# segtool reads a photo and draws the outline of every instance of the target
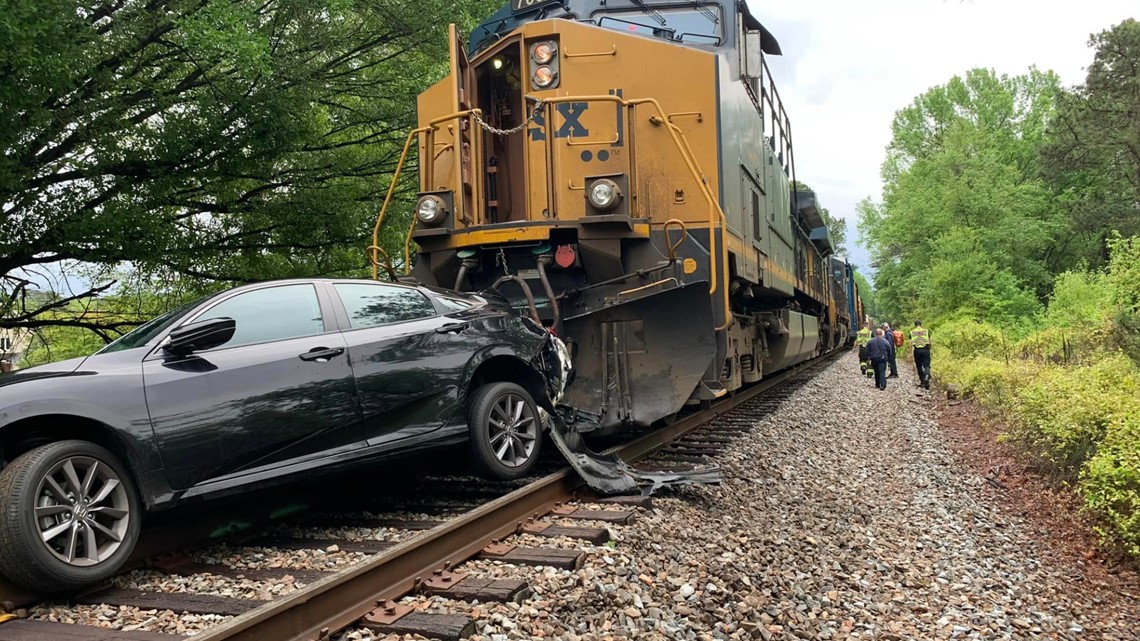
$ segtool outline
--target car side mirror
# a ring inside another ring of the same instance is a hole
[[[168,341],[164,346],[165,351],[174,355],[183,356],[194,352],[213,348],[224,344],[232,338],[236,329],[235,319],[223,317],[190,323],[179,327],[171,331],[168,337]]]

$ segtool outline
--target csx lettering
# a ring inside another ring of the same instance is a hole
[[[589,131],[587,127],[581,124],[580,119],[590,106],[585,102],[575,102],[573,103],[559,103],[555,105],[556,110],[562,118],[563,122],[554,135],[555,139],[571,137],[583,138],[589,136]],[[544,113],[540,112],[533,122],[538,126],[528,129],[531,141],[545,141],[545,128],[546,124]]]

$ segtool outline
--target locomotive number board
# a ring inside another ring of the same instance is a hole
[[[561,3],[561,0],[511,0],[512,10],[513,13],[517,13],[526,12],[547,5],[556,5]]]

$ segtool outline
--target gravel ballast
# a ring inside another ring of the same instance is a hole
[[[1140,612],[1134,575],[1122,575],[1107,582],[1086,580],[1081,567],[1042,555],[1040,534],[1018,515],[988,499],[983,479],[956,461],[932,416],[930,392],[918,389],[906,363],[884,393],[859,374],[854,356],[846,355],[794,391],[778,410],[758,419],[753,430],[719,457],[725,480],[721,487],[692,487],[660,497],[629,526],[608,526],[616,540],[608,546],[578,546],[590,553],[583,568],[574,571],[506,566],[487,561],[466,564],[462,570],[481,576],[509,576],[529,579],[536,594],[521,604],[472,604],[418,596],[403,600],[427,611],[472,614],[481,640],[540,638],[590,640],[617,639],[1085,639],[1134,641],[1140,637]],[[354,629],[346,638],[370,639],[368,631]]]

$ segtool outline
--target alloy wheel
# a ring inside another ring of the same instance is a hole
[[[92,457],[84,456],[72,456],[57,462],[41,479],[36,490],[35,517],[41,542],[59,560],[76,567],[90,567],[108,559],[118,550],[127,534],[131,516],[126,488],[112,467]]]
[[[524,465],[533,454],[536,444],[539,426],[528,402],[518,394],[506,394],[493,405],[488,419],[489,441],[496,458],[508,467],[518,467]]]

